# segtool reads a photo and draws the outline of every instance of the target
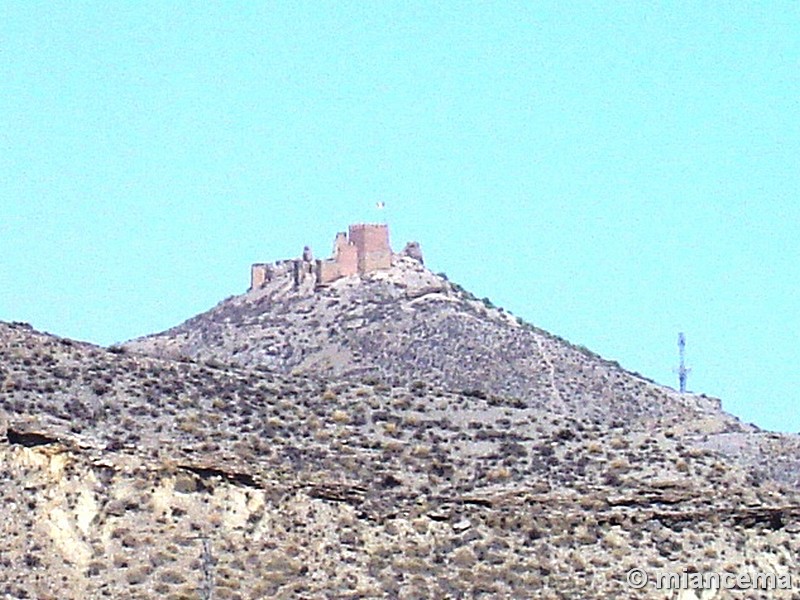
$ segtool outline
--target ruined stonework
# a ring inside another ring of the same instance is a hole
[[[332,258],[313,260],[311,249],[305,246],[301,258],[269,264],[258,263],[251,266],[251,290],[259,289],[276,278],[285,275],[291,275],[297,287],[308,277],[313,277],[315,285],[325,285],[343,277],[359,274],[361,275],[391,267],[393,254],[390,246],[388,226],[384,224],[354,224],[349,226],[348,232],[336,233]],[[418,253],[421,262],[421,252],[417,243],[412,242]]]
[[[409,257],[423,264],[424,262],[423,255],[419,243],[415,241],[411,242],[408,242],[405,247],[401,254],[401,255]]]
[[[256,263],[251,266],[251,284],[250,289],[259,289],[269,282],[283,276],[294,275],[295,271],[295,263],[301,261],[293,260],[281,260],[273,263]]]
[[[338,232],[335,239],[332,259],[316,260],[316,283],[319,285],[331,282],[337,279],[358,273],[358,257],[356,247],[348,239],[346,232]]]
[[[270,278],[268,274],[269,265],[261,263],[251,265],[251,284],[250,289],[260,289]]]

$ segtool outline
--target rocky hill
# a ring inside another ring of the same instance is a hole
[[[585,421],[670,432],[691,447],[717,450],[740,464],[758,468],[764,476],[792,486],[800,485],[800,443],[797,436],[772,434],[742,422],[722,410],[720,401],[703,395],[682,394],[626,370],[618,364],[542,330],[474,296],[441,274],[434,274],[417,259],[394,254],[392,268],[343,278],[321,287],[311,278],[277,277],[257,289],[224,300],[214,308],[164,332],[130,341],[124,348],[154,356],[194,359],[264,369],[281,374],[311,374],[327,378],[373,379],[401,385],[428,384],[489,399],[500,398],[549,415],[568,415]]]
[[[331,378],[373,378],[395,384],[427,383],[453,390],[506,398],[553,413],[579,415],[583,418],[654,425],[668,419],[671,425],[696,431],[752,430],[721,412],[719,401],[701,396],[678,394],[589,351],[543,331],[476,297],[411,258],[395,256],[393,268],[344,278],[322,288],[309,279],[297,285],[291,276],[279,277],[256,290],[224,300],[214,308],[164,332],[127,342],[125,349],[156,356],[217,361],[243,366],[259,366],[279,373],[313,374]]]
[[[25,325],[0,324],[0,463],[2,470],[0,492],[0,595],[10,598],[383,598],[672,598],[676,595],[649,587],[635,593],[625,581],[628,570],[796,574],[800,549],[800,506],[796,492],[766,480],[760,471],[734,463],[718,451],[686,445],[681,429],[698,430],[683,418],[697,409],[662,391],[660,398],[675,405],[659,413],[659,427],[644,426],[644,407],[633,413],[638,419],[594,419],[543,409],[541,403],[474,390],[455,390],[424,381],[389,384],[375,376],[330,378],[313,373],[283,374],[265,367],[227,366],[216,360],[167,359],[96,347],[35,332]],[[792,591],[739,592],[707,597],[790,598]],[[579,365],[606,363],[575,350]],[[449,286],[435,293],[466,302]],[[559,373],[554,353],[544,373]],[[248,306],[269,294],[233,301]],[[511,319],[489,310],[482,319]],[[652,397],[654,385],[634,379]],[[568,388],[550,385],[550,394],[565,394]],[[553,348],[557,341],[532,330],[539,337]]]

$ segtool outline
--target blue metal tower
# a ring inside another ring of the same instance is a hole
[[[685,360],[685,353],[686,339],[684,333],[680,331],[678,341],[680,363],[677,371],[679,378],[679,389],[681,393],[686,393],[686,384],[688,375],[691,369],[686,367]]]

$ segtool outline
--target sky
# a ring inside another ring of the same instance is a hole
[[[375,220],[375,202],[385,202],[394,248],[419,240],[429,267],[534,324],[674,388],[678,331],[686,333],[690,390],[721,398],[725,409],[766,429],[798,432],[800,375],[800,4],[794,1],[558,2],[230,2],[0,1],[0,320],[29,322],[38,329],[105,345],[168,328],[249,287],[249,264],[299,256],[305,243],[319,256],[329,256],[334,234],[352,222]]]

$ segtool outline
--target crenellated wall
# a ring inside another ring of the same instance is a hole
[[[259,289],[279,276],[292,275],[295,285],[299,285],[309,274],[314,276],[316,285],[324,285],[345,277],[357,274],[364,274],[391,267],[392,259],[392,251],[390,246],[388,226],[384,224],[354,224],[349,226],[348,232],[338,232],[334,241],[333,254],[331,258],[313,261],[310,249],[306,246],[301,259],[280,261],[271,264],[261,263],[253,264],[251,268],[251,290]]]

